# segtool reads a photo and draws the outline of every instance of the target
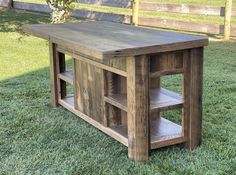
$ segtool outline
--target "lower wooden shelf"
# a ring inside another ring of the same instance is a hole
[[[160,117],[160,118],[153,120],[150,123],[151,139],[151,149],[154,149],[171,145],[182,143],[186,141],[182,133],[182,127],[164,118]],[[104,126],[100,123],[94,120],[88,116],[79,111],[74,108],[74,98],[73,96],[69,96],[67,97],[59,100],[59,104],[75,114],[103,132],[112,137],[126,146],[128,146],[128,139],[127,126],[125,125],[121,125],[113,127],[106,127]]]
[[[151,89],[150,92],[150,105],[151,111],[158,110],[164,110],[176,108],[181,108],[183,105],[183,100],[182,96],[176,93],[163,88],[158,88],[154,89]],[[127,111],[127,94],[115,94],[105,97],[105,101],[125,111]]]
[[[151,143],[151,149],[154,149],[166,146],[177,144],[185,142],[185,139],[182,134],[182,127],[162,117],[159,118],[150,122]],[[117,126],[110,128],[117,132],[124,136],[124,137],[128,138],[127,127],[126,125],[120,125],[122,126]]]

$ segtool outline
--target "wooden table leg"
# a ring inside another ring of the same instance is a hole
[[[50,79],[51,83],[50,81],[51,91],[51,103],[52,107],[57,107],[58,105],[58,93],[57,80],[57,76],[59,65],[56,54],[57,54],[56,49],[56,44],[55,44],[50,41],[49,40],[49,45],[50,61]]]
[[[190,97],[189,98],[189,117],[187,125],[187,141],[185,146],[189,149],[193,149],[200,145],[201,144],[202,130],[202,89],[203,69],[203,48],[197,48],[195,49],[191,49],[190,52],[190,59],[189,63],[190,69],[190,81],[186,82],[185,86],[188,86],[189,90]]]
[[[149,117],[149,61],[150,61],[148,56],[144,55],[143,56],[139,56],[127,58],[127,88],[128,110],[127,114],[128,126],[128,155],[130,159],[136,161],[136,162],[140,161],[144,161],[148,160],[149,155],[150,143]]]

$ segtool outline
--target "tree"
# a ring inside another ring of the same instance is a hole
[[[46,0],[47,3],[51,9],[52,10],[51,15],[51,19],[52,23],[60,23],[65,22],[67,16],[69,16],[71,12],[72,8],[72,2],[73,4],[74,0]]]

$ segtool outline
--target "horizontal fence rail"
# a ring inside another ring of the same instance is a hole
[[[90,4],[97,5],[106,6],[117,7],[126,8],[130,8],[132,3],[130,2],[132,1],[126,0],[76,0],[76,2],[84,4]]]
[[[165,4],[153,2],[141,2],[140,5],[140,10],[152,11],[167,12],[179,13],[190,14],[206,15],[219,16],[225,16],[225,7],[219,7],[205,6],[197,5],[173,4]],[[236,16],[236,9],[232,9],[232,16]]]
[[[7,0],[0,0],[0,5],[1,7],[5,7],[5,8],[9,7],[9,1]]]
[[[190,22],[179,21],[175,20],[171,20],[154,18],[146,18],[142,17],[140,18],[139,19],[139,25],[147,26],[152,27],[168,28],[170,29],[183,30],[187,31],[204,33],[215,34],[224,34],[224,25],[205,24],[201,24]],[[231,27],[231,35],[236,36],[236,28]]]
[[[115,22],[130,23],[130,16],[117,14],[113,14],[109,13],[92,11],[86,10],[81,10],[76,9],[72,10],[72,16],[83,18],[87,18],[97,20],[110,21]],[[50,13],[51,11],[50,7],[46,4],[40,4],[30,3],[24,2],[14,1],[13,6],[15,9],[19,9],[33,11],[37,12]]]

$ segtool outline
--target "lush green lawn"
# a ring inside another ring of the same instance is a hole
[[[127,159],[127,148],[112,139],[66,110],[62,108],[52,109],[49,103],[50,94],[49,85],[49,74],[48,45],[46,41],[30,36],[22,35],[21,30],[22,24],[31,23],[41,23],[48,22],[48,16],[18,13],[11,11],[0,10],[0,174],[51,174],[70,174],[93,175],[116,174],[143,175],[174,174],[178,175],[189,174],[233,175],[236,171],[236,107],[236,41],[226,42],[211,42],[205,51],[204,82],[203,111],[203,142],[202,146],[191,152],[180,146],[175,146],[156,150],[151,152],[150,160],[146,163],[135,164]],[[171,77],[164,82],[172,89],[178,89],[178,79]]]

